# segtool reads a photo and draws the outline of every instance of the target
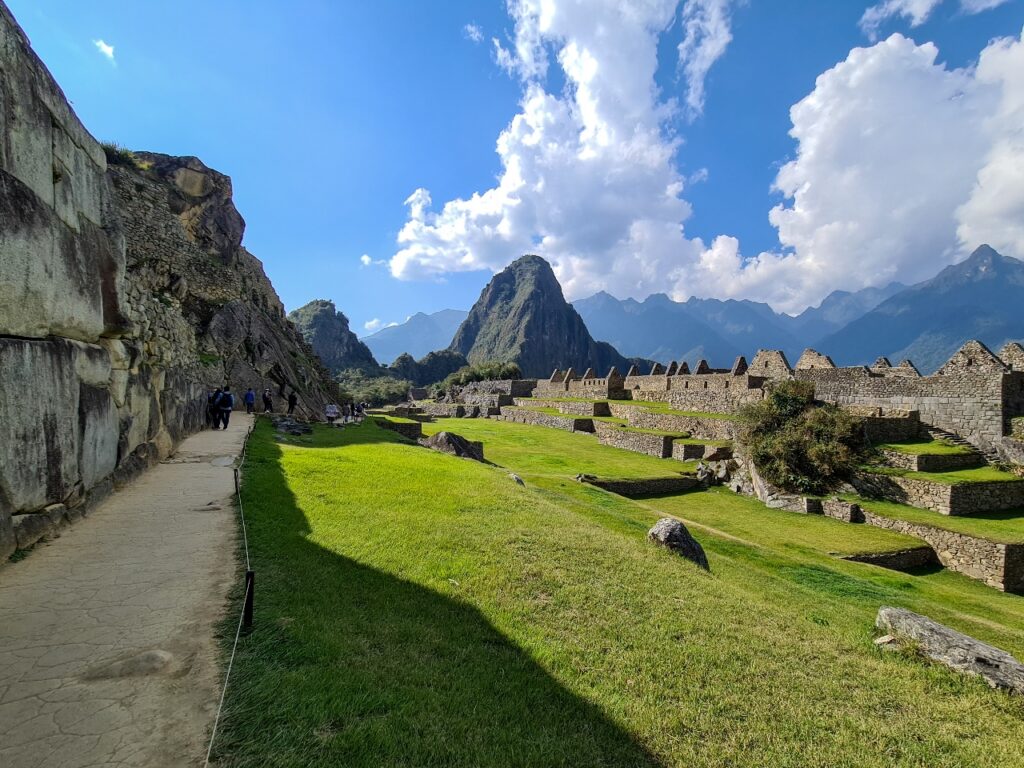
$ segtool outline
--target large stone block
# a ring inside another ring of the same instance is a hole
[[[79,481],[79,384],[76,372],[74,347],[66,341],[34,341],[0,337],[0,502],[9,505],[8,511],[33,510],[67,497]]]
[[[111,473],[116,466],[118,451],[118,414],[110,392],[106,389],[81,383],[79,394],[79,427],[80,431],[79,454],[79,461],[82,484],[86,488],[90,488]]]

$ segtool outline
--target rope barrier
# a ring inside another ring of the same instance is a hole
[[[253,419],[245,437],[238,465],[234,469],[234,478],[236,497],[239,510],[246,567],[245,591],[243,597],[243,607],[240,614],[218,706],[204,763],[204,768],[208,768],[222,713],[229,681],[243,624],[248,627],[252,625],[254,574],[251,568],[246,526],[240,488],[240,468],[244,464],[248,441],[257,419]]]

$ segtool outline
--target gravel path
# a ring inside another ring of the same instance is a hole
[[[112,496],[88,516],[48,544],[37,547],[25,560],[0,567],[0,764],[3,768],[113,766],[170,766],[201,765],[218,698],[221,675],[213,629],[226,608],[225,597],[236,574],[233,465],[240,453],[251,419],[236,413],[229,431],[204,431],[185,440],[175,455]]]

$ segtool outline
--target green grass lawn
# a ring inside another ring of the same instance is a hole
[[[696,468],[696,462],[681,462],[671,459],[661,459],[622,449],[601,445],[593,434],[569,432],[541,426],[504,422],[488,419],[438,419],[433,422],[423,424],[424,433],[428,435],[441,431],[455,432],[470,440],[483,441],[485,456],[488,460],[507,467],[525,477],[535,475],[555,475],[570,478],[581,473],[607,478],[639,478],[662,477]]]
[[[870,499],[864,499],[850,495],[843,495],[844,499],[860,504],[863,508],[889,518],[928,525],[933,527],[1004,543],[1017,543],[1024,542],[1024,509],[981,513],[976,513],[969,516],[954,516],[940,515],[932,511],[892,502]]]
[[[908,442],[884,443],[875,446],[878,448],[913,455],[965,455],[973,453],[972,448],[940,440],[917,440]]]
[[[410,418],[381,413],[379,414],[372,414],[372,418],[397,423],[417,423],[417,420]]]
[[[419,448],[368,422],[341,430],[316,429],[308,446],[278,445],[263,419],[250,439],[242,487],[256,584],[256,627],[239,645],[215,757],[221,766],[511,766],[1015,766],[1024,763],[1024,702],[917,659],[876,650],[872,642],[874,616],[880,604],[906,605],[1020,654],[1024,647],[1024,601],[947,572],[913,576],[832,558],[820,550],[841,544],[850,525],[733,503],[724,492],[633,502],[559,476],[567,466],[531,456],[521,425],[479,420],[470,439],[483,439],[492,467]],[[687,519],[708,553],[711,574],[647,543],[643,537],[666,503]],[[525,488],[512,483],[507,472],[537,470]],[[572,457],[574,449],[598,445],[591,441],[559,443]],[[225,645],[231,644],[235,618],[224,622]],[[586,436],[546,430],[553,440]]]
[[[940,472],[917,472],[890,467],[876,466],[864,467],[868,471],[879,474],[884,474],[928,481],[950,485],[969,483],[1006,482],[1024,482],[1022,479],[1013,474],[989,465],[980,467]]]

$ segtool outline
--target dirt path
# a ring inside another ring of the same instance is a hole
[[[0,765],[6,768],[112,766],[172,766],[201,765],[219,693],[220,676],[213,630],[225,607],[225,597],[235,574],[234,547],[233,462],[239,456],[250,421],[237,413],[228,431],[205,431],[186,439],[172,458],[144,474],[50,544],[37,548],[24,561],[0,567]]]

